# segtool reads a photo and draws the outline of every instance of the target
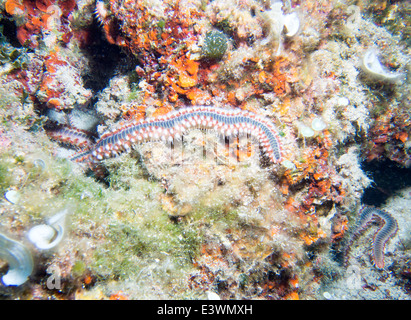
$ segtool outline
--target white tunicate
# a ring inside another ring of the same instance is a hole
[[[325,299],[330,300],[332,297],[332,295],[328,292],[324,292],[323,295]]]
[[[349,105],[350,104],[350,100],[346,97],[339,97],[337,101],[337,105],[343,107],[345,107]]]
[[[30,252],[27,247],[20,243],[12,239],[11,239],[0,233],[0,257],[7,261],[9,268],[8,272],[2,277],[2,282],[7,286],[18,286],[26,282],[28,278],[31,274],[33,270],[33,260]]]
[[[10,203],[15,204],[19,201],[20,197],[20,193],[18,191],[14,190],[10,190],[6,192],[5,192],[4,196],[6,200],[8,200]]]
[[[32,227],[27,234],[28,239],[40,250],[47,250],[51,249],[55,247],[60,243],[64,236],[65,230],[65,220],[68,210],[63,210],[63,211],[55,215],[48,220],[47,224],[43,224]]]
[[[284,160],[281,164],[287,169],[295,169],[296,167],[295,165],[292,161],[288,160]]]
[[[284,16],[284,21],[285,35],[288,37],[292,37],[296,35],[299,30],[300,26],[300,22],[298,16],[296,12],[293,12]]]
[[[311,128],[316,131],[320,131],[324,130],[327,126],[327,124],[320,118],[315,118],[312,122],[311,124]]]
[[[91,198],[89,199],[93,198],[93,194],[89,191],[88,190],[84,190],[81,195],[80,198],[81,200],[89,198]]]
[[[57,236],[57,230],[52,227],[48,225],[43,224],[41,225],[37,225],[30,229],[27,235],[28,239],[37,247],[40,249],[47,248]]]
[[[272,42],[276,42],[277,48],[275,55],[278,56],[280,55],[283,41],[282,34],[284,33],[286,37],[292,37],[299,31],[300,27],[300,22],[297,13],[293,12],[285,15],[282,9],[283,5],[282,1],[272,1],[269,9],[262,13],[262,18],[266,21],[269,28],[269,33],[267,38],[261,42],[262,46]]]
[[[46,164],[45,164],[44,160],[40,159],[35,159],[33,162],[33,164],[35,167],[40,169],[43,170],[46,168]]]
[[[315,134],[314,130],[307,126],[303,124],[301,124],[298,126],[299,132],[303,137],[311,137]]]
[[[271,5],[270,15],[271,21],[271,33],[273,37],[278,39],[278,47],[276,55],[279,55],[281,51],[282,44],[281,33],[283,29],[284,23],[284,18],[282,10],[282,3],[280,2],[276,2]]]
[[[374,48],[370,48],[365,54],[362,60],[362,67],[365,72],[374,78],[378,80],[389,81],[397,81],[403,79],[404,75],[401,73],[392,72],[386,69],[381,63],[378,58],[378,51]]]
[[[205,292],[207,293],[207,299],[210,300],[221,300],[220,296],[214,292],[210,291]]]
[[[347,8],[347,14],[349,15],[346,21],[346,25],[350,30],[358,29],[359,25],[361,21],[361,11],[359,7],[355,5],[352,5]]]

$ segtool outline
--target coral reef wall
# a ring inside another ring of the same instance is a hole
[[[359,236],[354,232],[364,190],[373,184],[360,162],[388,159],[405,168],[410,168],[410,17],[407,2],[333,0],[311,1],[246,0],[242,1],[172,0],[0,0],[0,234],[18,243],[33,256],[18,260],[11,245],[0,249],[1,299],[208,299],[280,299],[387,298],[406,299],[410,293],[410,230],[409,191],[388,201],[384,209],[388,216],[370,222],[370,228]],[[191,128],[179,137],[180,125],[170,120],[179,110],[204,106],[238,114],[237,119],[191,117]],[[369,248],[378,223],[381,227],[389,216],[398,223],[398,232],[390,234],[376,266]],[[282,158],[274,164],[263,141],[268,132],[248,116],[253,114],[274,129]],[[16,274],[18,285],[7,285],[7,279]],[[129,128],[147,128],[140,136]]]

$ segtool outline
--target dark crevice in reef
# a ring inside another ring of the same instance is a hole
[[[377,207],[381,206],[389,197],[395,194],[395,192],[407,187],[411,186],[411,169],[402,167],[395,162],[388,160],[380,161],[374,160],[374,161],[362,163],[362,168],[373,181],[373,182],[365,191],[362,198],[362,203],[369,205],[373,205]]]
[[[119,47],[109,43],[106,39],[98,22],[94,22],[90,29],[93,41],[82,50],[88,58],[90,64],[88,72],[83,75],[84,86],[96,92],[100,91],[107,87],[111,78],[117,74],[124,74],[134,69],[136,65],[136,59],[125,52]]]
[[[11,45],[16,48],[20,48],[22,47],[20,43],[17,38],[17,29],[16,25],[13,21],[6,18],[2,19],[0,19],[0,31],[2,31],[3,36],[6,37],[6,38]]]

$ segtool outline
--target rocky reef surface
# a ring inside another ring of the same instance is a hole
[[[406,1],[375,1],[177,0],[0,0],[0,277],[0,298],[8,299],[410,299],[411,224],[409,171],[411,166],[410,59],[410,7]],[[404,181],[396,194],[376,184],[378,171],[367,172],[368,164],[387,163],[406,172],[396,180]],[[373,188],[389,194],[385,202],[364,201],[364,192]],[[376,203],[378,208],[363,210]]]

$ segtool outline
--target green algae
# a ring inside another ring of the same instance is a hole
[[[18,187],[24,198],[21,215],[28,216],[28,221],[39,220],[68,205],[72,207],[70,218],[70,232],[66,250],[77,252],[70,262],[72,266],[70,273],[76,279],[89,272],[98,279],[100,285],[105,285],[112,280],[124,283],[129,280],[136,281],[140,291],[134,293],[136,297],[144,296],[147,289],[155,283],[160,285],[168,292],[174,292],[177,297],[192,297],[196,290],[188,294],[184,289],[187,284],[187,275],[195,271],[192,261],[199,257],[200,244],[204,242],[204,232],[212,231],[222,236],[229,228],[236,232],[244,227],[236,206],[224,192],[220,193],[210,192],[191,203],[193,207],[186,217],[177,218],[172,216],[163,208],[160,200],[165,191],[163,186],[156,178],[149,175],[139,160],[128,155],[105,161],[110,173],[105,185],[90,177],[85,177],[77,165],[68,161],[51,157],[38,149],[34,152],[14,155],[10,153],[4,155],[5,161],[0,161],[0,167],[5,174],[1,181],[4,188]],[[22,185],[8,181],[15,168],[23,169],[27,176],[26,182]],[[34,165],[35,160],[40,158],[44,163],[43,167]],[[242,185],[242,179],[234,178],[236,185]],[[86,247],[79,245],[84,242],[92,244]],[[68,258],[56,256],[56,260]],[[152,284],[146,281],[151,278]]]
[[[72,266],[70,270],[74,283],[86,273],[91,272],[103,285],[110,280],[125,281],[131,279],[144,282],[141,277],[149,270],[158,283],[170,284],[169,291],[179,288],[179,294],[184,294],[183,286],[186,280],[186,272],[193,269],[192,260],[197,256],[201,238],[198,230],[188,223],[174,221],[161,207],[159,197],[163,192],[162,186],[153,179],[148,179],[137,160],[127,157],[112,166],[118,166],[107,179],[109,187],[90,177],[86,177],[76,165],[66,160],[52,157],[39,147],[19,152],[20,146],[24,149],[24,143],[17,138],[16,142],[17,150],[2,153],[0,157],[0,190],[18,189],[21,194],[22,202],[10,212],[22,226],[28,230],[31,225],[40,221],[64,207],[70,207],[68,237],[61,244],[69,251],[78,253],[65,262]],[[151,283],[141,283],[141,289],[150,287]],[[54,260],[67,259],[63,256],[55,255]],[[88,241],[91,246],[83,247],[80,243]],[[18,180],[15,176],[17,171],[23,176]],[[41,159],[41,165],[36,165]],[[36,266],[41,269],[46,266]]]
[[[106,243],[96,253],[95,268],[102,270],[114,278],[129,278],[135,276],[145,267],[146,261],[152,261],[156,260],[159,265],[170,259],[177,269],[169,271],[176,272],[181,268],[189,268],[191,259],[196,253],[192,245],[196,240],[192,234],[182,231],[178,225],[171,224],[165,215],[165,219],[157,219],[154,223],[150,221],[146,221],[141,224],[132,224],[117,222],[108,226]]]
[[[0,159],[0,191],[2,193],[4,193],[10,185],[12,179],[11,178],[9,170],[9,166],[3,161],[1,161],[3,159]]]
[[[210,60],[218,60],[222,58],[226,51],[228,47],[228,38],[223,32],[216,30],[211,31],[207,32],[201,52],[203,57]]]
[[[226,34],[230,34],[230,36],[233,32],[233,30],[232,26],[231,26],[228,18],[226,18],[216,23],[215,27],[220,30]]]
[[[107,203],[107,209],[111,218],[106,230],[106,239],[100,248],[96,251],[93,269],[111,278],[127,279],[132,278],[136,279],[139,273],[155,260],[158,265],[168,264],[170,267],[168,272],[177,276],[181,269],[191,268],[191,259],[196,256],[200,239],[197,232],[179,223],[172,222],[169,216],[160,206],[158,199],[162,191],[158,183],[141,178],[141,171],[137,167],[135,160],[126,160],[118,171],[114,170],[109,179],[111,188],[105,191],[105,199],[111,200]],[[125,172],[133,172],[135,176],[124,174]]]

